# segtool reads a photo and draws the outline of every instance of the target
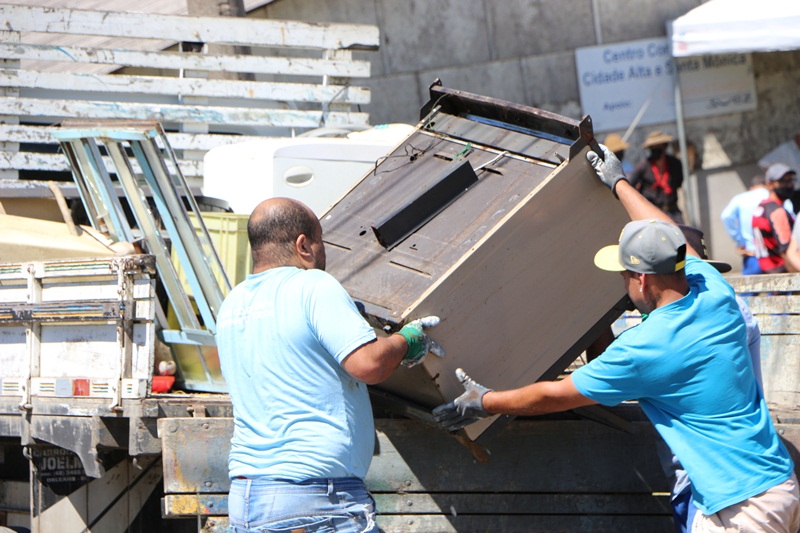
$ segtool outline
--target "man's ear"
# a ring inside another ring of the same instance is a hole
[[[297,238],[295,242],[295,250],[302,260],[313,263],[314,258],[313,253],[311,246],[311,242],[305,234],[300,234]]]
[[[640,286],[642,292],[646,291],[649,287],[649,283],[650,279],[648,274],[638,273],[639,278]]]

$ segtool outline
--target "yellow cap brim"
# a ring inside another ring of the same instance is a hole
[[[597,267],[605,271],[618,272],[626,270],[621,264],[619,260],[619,245],[610,245],[601,249],[595,254],[594,263]]]

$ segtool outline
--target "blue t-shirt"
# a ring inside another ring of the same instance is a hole
[[[691,479],[694,504],[705,514],[711,514],[760,493],[789,478],[793,470],[792,460],[774,429],[762,392],[754,377],[746,337],[745,323],[734,296],[734,291],[713,267],[694,257],[688,257],[685,269],[690,286],[689,294],[677,301],[654,310],[642,324],[626,331],[599,357],[572,374],[573,383],[582,395],[605,405],[615,405],[625,400],[638,400],[643,410],[683,465]]]
[[[321,270],[304,270],[293,267],[279,267],[250,276],[227,296],[219,313],[216,336],[222,372],[228,386],[234,409],[234,432],[229,459],[230,476],[298,481],[314,478],[364,477],[370,465],[374,443],[374,425],[366,385],[350,376],[340,365],[343,360],[358,347],[375,339],[375,333],[359,313],[351,298],[334,278]]]

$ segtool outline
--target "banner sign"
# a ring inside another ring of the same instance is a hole
[[[634,41],[576,49],[576,63],[581,103],[584,113],[592,116],[594,131],[624,130],[640,116],[637,126],[676,122],[674,95],[675,63],[670,54],[670,45],[666,38]],[[755,84],[750,54],[727,54],[722,55],[681,58],[677,63],[680,73],[685,118],[693,118],[751,110],[756,108]]]

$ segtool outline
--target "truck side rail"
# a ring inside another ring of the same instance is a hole
[[[18,177],[20,170],[68,171],[67,160],[52,149],[56,142],[47,134],[46,125],[68,118],[159,120],[169,131],[183,133],[170,140],[183,152],[180,163],[190,183],[202,176],[202,155],[212,147],[230,142],[232,135],[281,136],[322,126],[355,129],[366,127],[368,116],[357,108],[370,102],[370,90],[353,83],[371,74],[368,60],[354,58],[353,51],[376,50],[379,42],[377,27],[357,24],[310,23],[233,17],[197,17],[52,8],[0,4],[0,15],[7,23],[0,35],[0,52],[5,60],[0,71],[0,115],[4,115],[4,124],[0,129],[0,170],[5,177]]]
[[[771,275],[743,276],[726,277],[737,293],[745,299],[758,323],[761,333],[761,357],[762,375],[765,397],[773,413],[785,420],[794,416],[787,413],[797,409],[800,404],[800,335],[800,274],[775,274]]]
[[[155,266],[151,256],[127,256],[110,258],[0,264],[0,336],[3,340],[3,348],[0,352],[0,415],[18,415],[31,410],[38,399],[61,401],[76,397],[100,401],[106,414],[121,404],[122,399],[144,397],[149,391],[154,360],[155,324],[155,281]],[[62,405],[57,409],[63,414],[66,408]],[[91,298],[84,297],[90,290]]]

